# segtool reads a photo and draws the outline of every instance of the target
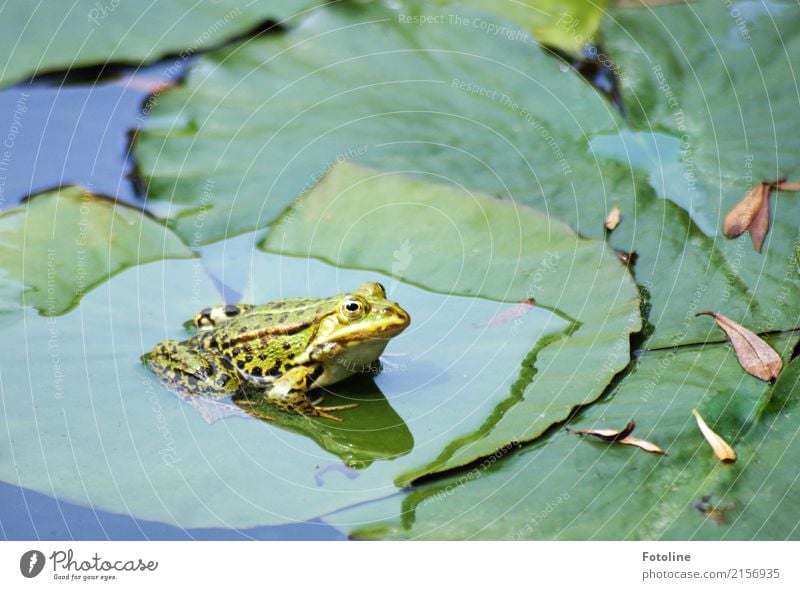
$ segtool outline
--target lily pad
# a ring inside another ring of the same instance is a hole
[[[580,238],[563,225],[530,208],[459,189],[395,174],[387,174],[343,162],[335,167],[312,191],[302,198],[273,226],[262,247],[275,253],[322,258],[339,266],[376,270],[444,294],[489,298],[509,302],[535,300],[536,306],[552,310],[569,322],[562,333],[536,348],[523,363],[524,372],[507,397],[489,409],[480,428],[455,435],[435,463],[420,466],[401,481],[467,464],[509,444],[535,439],[551,425],[566,418],[575,407],[595,401],[614,375],[629,362],[629,335],[640,328],[637,291],[627,271],[610,249],[600,242]],[[393,236],[390,240],[383,229],[391,227]]]
[[[648,298],[650,324],[645,347],[658,348],[718,340],[719,336],[693,320],[693,313],[722,303],[759,330],[790,329],[798,325],[800,303],[786,300],[785,288],[797,288],[796,255],[787,256],[798,235],[790,220],[800,215],[800,201],[792,196],[774,201],[773,228],[764,255],[752,252],[745,240],[727,241],[715,231],[725,213],[712,189],[715,177],[701,178],[701,168],[682,159],[679,134],[663,131],[632,132],[609,104],[581,78],[530,42],[449,23],[455,16],[469,23],[488,15],[451,6],[449,11],[426,11],[447,21],[425,25],[401,22],[409,11],[371,5],[320,9],[290,33],[207,54],[191,69],[186,86],[165,92],[137,142],[136,153],[151,198],[170,203],[166,213],[177,232],[193,243],[202,243],[270,224],[295,196],[311,189],[336,161],[353,160],[388,171],[415,170],[477,190],[532,205],[569,224],[582,235],[604,238],[603,220],[612,207],[620,206],[623,221],[608,239],[615,248],[638,254],[632,270]],[[778,99],[791,95],[790,79],[776,75],[767,90]],[[720,17],[714,27],[728,26],[723,36],[736,34],[736,22]],[[679,181],[689,170],[697,198],[682,193],[688,182]],[[628,68],[619,72],[632,90],[638,70]],[[605,36],[610,46],[629,33],[609,29]],[[633,20],[646,18],[650,11],[618,11]],[[656,93],[646,105],[668,102],[669,96]],[[724,197],[732,203],[744,194],[744,188]],[[776,45],[763,49],[765,56],[780,49]],[[678,35],[692,35],[692,28],[679,29]],[[713,104],[731,100],[720,94]],[[657,10],[692,10],[685,6]],[[715,140],[703,134],[705,145]],[[621,45],[620,60],[628,55]]]
[[[10,449],[0,457],[0,479],[75,503],[185,527],[248,527],[308,520],[344,507],[398,493],[394,480],[417,465],[431,463],[456,432],[473,432],[520,378],[522,359],[543,339],[560,333],[570,324],[549,311],[533,307],[518,322],[480,327],[515,306],[467,297],[445,297],[365,272],[338,269],[317,261],[273,256],[255,250],[253,234],[203,248],[203,258],[158,261],[125,270],[86,294],[77,307],[63,316],[43,317],[26,308],[23,320],[0,326],[0,338],[25,344],[8,349],[0,359],[0,387],[3,393],[2,430]],[[366,280],[380,280],[412,315],[412,326],[390,344],[383,371],[373,379],[380,396],[360,379],[339,383],[332,395],[365,400],[343,423],[275,424],[250,417],[232,417],[208,423],[201,414],[166,389],[140,362],[139,357],[161,339],[186,337],[181,323],[201,308],[223,302],[214,282],[207,280],[203,261],[217,259],[222,251],[229,260],[249,260],[250,264],[218,277],[250,301],[263,302],[285,297],[330,295],[354,289]]]
[[[189,258],[194,255],[172,232],[137,209],[117,204],[113,200],[92,194],[78,187],[70,186],[35,196],[19,207],[0,214],[0,309],[19,305],[36,307],[42,314],[53,316],[64,313],[76,305],[82,295],[118,272],[131,266],[165,258]]]
[[[554,0],[501,0],[489,3],[478,0],[437,0],[438,4],[448,6],[468,6],[477,9],[490,11],[500,16],[516,21],[524,26],[539,43],[577,54],[592,40],[599,26],[607,4],[605,0],[594,2],[586,0],[570,0],[558,2]],[[515,30],[487,18],[477,18],[470,21],[462,21],[448,18],[446,23],[482,29],[497,36],[507,36],[524,40]]]
[[[181,53],[181,59],[240,35],[268,19],[282,21],[296,15],[314,3],[308,0],[283,0],[250,2],[242,0],[216,0],[212,2],[197,2],[193,0],[162,0],[143,5],[122,0],[76,0],[70,3],[38,3],[25,0],[9,0],[0,10],[0,54],[6,57],[0,77],[0,84],[6,85],[43,73],[111,63],[140,64],[153,61],[165,55]]]
[[[355,160],[387,170],[423,170],[485,192],[535,202],[546,210],[553,198],[572,203],[592,186],[591,198],[606,199],[597,189],[598,167],[587,147],[586,134],[615,131],[623,121],[574,71],[561,71],[561,64],[538,46],[519,23],[506,22],[522,39],[496,35],[477,27],[442,24],[422,25],[404,22],[409,10],[402,4],[394,9],[372,2],[365,5],[339,4],[317,10],[286,35],[265,37],[209,53],[190,68],[185,85],[163,93],[136,141],[136,157],[150,197],[170,204],[173,210],[165,212],[178,233],[193,243],[205,243],[268,225],[301,193],[311,189],[336,161]],[[426,7],[426,16],[460,17],[470,22],[497,16],[465,9]]]
[[[645,10],[613,9],[601,28],[603,42],[622,80],[625,105],[634,129],[592,137],[592,148],[598,156],[644,172],[652,189],[639,190],[636,206],[628,201],[620,207],[629,215],[611,239],[615,246],[635,250],[641,255],[636,266],[636,279],[650,291],[652,310],[650,320],[657,328],[648,346],[657,347],[702,341],[707,335],[687,321],[687,301],[700,310],[723,305],[757,331],[788,330],[800,326],[800,300],[787,295],[800,286],[796,256],[800,202],[794,193],[775,193],[771,200],[770,229],[763,253],[756,252],[747,236],[728,241],[722,234],[724,216],[756,183],[800,175],[800,140],[791,123],[796,115],[797,90],[790,73],[800,58],[800,16],[790,3],[702,0]],[[678,206],[650,204],[652,192]]]
[[[477,464],[470,470],[418,486],[409,496],[384,500],[325,517],[327,521],[359,538],[464,539],[591,539],[638,540],[800,539],[796,465],[800,457],[796,387],[800,373],[800,360],[792,362],[774,385],[766,385],[741,371],[729,345],[715,344],[702,347],[644,353],[606,399],[583,412],[570,426],[576,428],[620,428],[633,417],[637,421],[636,436],[657,443],[669,453],[659,457],[626,445],[614,445],[580,437],[562,430],[505,458]],[[696,407],[715,430],[733,444],[739,456],[735,464],[720,464],[698,429],[690,411]],[[787,358],[798,338],[797,334],[772,338],[771,343]],[[718,510],[713,515],[699,509],[710,506]]]

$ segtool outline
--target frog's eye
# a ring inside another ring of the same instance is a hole
[[[342,316],[348,320],[352,320],[357,319],[364,315],[366,308],[366,304],[362,300],[354,298],[347,298],[341,303],[340,309]]]

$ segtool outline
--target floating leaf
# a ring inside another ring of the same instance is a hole
[[[620,208],[615,206],[609,213],[606,218],[605,223],[605,227],[608,231],[612,231],[616,228],[620,221],[621,215]]]
[[[618,442],[632,433],[635,428],[635,422],[632,420],[627,423],[624,429],[620,430],[614,429],[588,429],[572,431],[573,430],[567,430],[576,434],[587,435],[595,437],[606,442]]]
[[[754,151],[753,177],[793,173],[761,153],[798,153],[800,138],[787,124],[773,132],[761,124],[772,109],[788,121],[797,114],[791,81],[784,73],[800,56],[800,39],[787,19],[771,15],[772,6],[747,6],[754,28],[779,27],[780,35],[760,35],[757,43],[724,47],[737,68],[731,68],[692,31],[709,29],[715,42],[733,40],[737,30],[723,3],[709,1],[659,8],[659,19],[644,11],[616,11],[604,23],[622,84],[637,84],[624,97],[647,97],[640,105],[632,98],[625,104],[630,113],[650,109],[635,119],[633,131],[574,70],[565,71],[539,47],[467,26],[420,26],[399,21],[410,13],[401,3],[339,3],[317,10],[299,27],[205,54],[191,67],[185,83],[162,94],[136,140],[136,160],[151,199],[178,205],[170,209],[172,228],[193,243],[206,243],[272,223],[296,196],[311,189],[336,160],[353,160],[386,171],[412,170],[545,211],[587,237],[602,239],[610,195],[627,217],[607,239],[613,248],[637,253],[636,278],[647,292],[653,325],[643,346],[653,349],[707,341],[708,333],[701,324],[685,322],[686,302],[706,310],[725,297],[734,312],[748,313],[753,325],[779,331],[797,327],[800,298],[787,298],[781,307],[768,304],[784,287],[800,287],[800,274],[784,280],[787,261],[796,238],[800,199],[774,200],[769,250],[762,256],[734,241],[720,240],[720,164],[726,181],[724,211],[731,207],[729,187],[741,185],[742,160]],[[691,124],[680,130],[653,64],[670,65],[669,82]],[[427,10],[422,13],[446,21],[457,16],[465,22],[491,22],[485,13],[449,8],[444,11]],[[699,81],[714,81],[715,109],[709,113]],[[734,97],[758,93],[743,112]],[[693,159],[682,147],[682,135],[690,134]],[[767,84],[752,87],[762,72]],[[742,126],[726,124],[745,116]],[[708,118],[721,110],[720,122]],[[636,146],[621,142],[639,138]]]
[[[666,454],[665,451],[655,444],[649,441],[630,436],[629,436],[617,442],[624,444],[636,446],[648,452],[656,454]]]
[[[410,494],[365,504],[325,517],[325,521],[358,538],[458,539],[605,540],[800,540],[800,496],[797,492],[797,466],[800,462],[800,395],[800,357],[788,365],[774,385],[755,380],[742,387],[742,374],[727,344],[643,352],[603,400],[585,409],[574,420],[574,428],[590,428],[599,422],[623,425],[634,413],[640,423],[658,423],[659,438],[670,441],[670,459],[656,462],[643,453],[606,452],[599,461],[596,445],[576,443],[572,435],[558,430],[486,467],[474,469],[477,476],[468,480],[466,471],[455,472],[414,486]],[[738,432],[737,448],[743,460],[724,465],[698,449],[698,432],[685,420],[695,407],[704,415],[725,417],[726,432]],[[706,494],[718,499],[712,507],[736,505],[735,526],[722,528],[711,519],[701,519],[692,504]],[[770,344],[788,357],[800,335],[770,336]],[[770,399],[769,409],[759,414],[766,398]]]
[[[772,381],[777,378],[783,367],[783,362],[779,354],[761,338],[757,335],[724,315],[711,311],[703,311],[695,315],[709,315],[714,317],[717,323],[725,332],[729,338],[741,366],[750,374],[765,381]]]
[[[714,451],[715,455],[723,462],[734,462],[736,459],[736,453],[723,438],[714,432],[706,423],[696,409],[692,409],[692,413],[696,419],[697,424],[706,439]]]
[[[254,2],[247,0],[216,0],[212,2],[185,0],[154,1],[146,4],[116,0],[104,2],[93,0],[76,0],[69,2],[44,3],[15,0],[3,3],[0,9],[0,55],[4,56],[4,67],[0,73],[0,84],[9,84],[37,74],[96,65],[101,66],[111,63],[139,63],[152,61],[166,54],[176,54],[175,63],[181,63],[197,51],[218,45],[224,41],[242,34],[268,19],[281,21],[295,15],[313,3],[308,0],[279,0]]]
[[[773,184],[775,189],[782,191],[800,191],[800,182],[793,182],[779,181]]]
[[[771,185],[767,183],[759,183],[748,192],[743,199],[730,210],[723,223],[723,230],[727,238],[734,238],[746,231],[750,231],[757,250],[760,251],[761,244],[768,228],[768,199]],[[766,215],[762,212],[767,211]]]
[[[42,313],[50,316],[59,315],[72,308],[85,293],[127,267],[166,258],[190,258],[194,255],[171,231],[139,210],[88,192],[78,187],[69,186],[37,195],[18,207],[0,214],[0,276],[6,283],[11,281],[25,288],[21,295],[21,304],[35,307]],[[0,307],[10,304],[5,300]]]
[[[486,11],[520,24],[532,34],[539,43],[577,54],[593,39],[602,18],[607,0],[496,0],[492,2],[481,0],[436,0],[436,3],[451,9],[458,6],[469,6]],[[479,20],[477,25],[486,28],[491,27],[492,34],[505,36],[515,39],[519,42],[526,42],[525,38],[503,21],[481,23]],[[464,21],[448,21],[452,25],[463,25]],[[404,4],[413,6],[415,3],[404,0]],[[423,7],[430,2],[424,2]],[[423,14],[427,14],[429,7]]]
[[[571,431],[576,434],[586,435],[594,437],[604,441],[636,446],[646,451],[657,454],[667,454],[660,447],[649,441],[631,436],[631,434],[635,428],[635,422],[631,419],[623,430],[608,429],[590,429]]]
[[[567,418],[575,407],[595,400],[610,380],[629,360],[629,334],[639,328],[639,301],[627,269],[620,265],[610,248],[598,240],[579,239],[571,230],[536,209],[447,185],[427,181],[397,173],[386,173],[345,162],[338,164],[273,225],[260,248],[283,255],[320,257],[341,267],[391,271],[394,251],[408,240],[413,256],[403,274],[404,280],[436,292],[455,296],[478,297],[516,302],[535,296],[537,307],[526,306],[528,312],[482,333],[511,332],[514,342],[523,335],[517,324],[549,308],[567,323],[541,343],[522,361],[520,379],[480,402],[480,410],[460,401],[457,409],[448,409],[448,439],[439,457],[408,472],[397,481],[404,484],[420,476],[464,465],[492,454],[510,442],[533,440],[554,424]],[[376,240],[376,228],[391,227],[396,239]]]

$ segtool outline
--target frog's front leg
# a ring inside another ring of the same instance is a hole
[[[289,370],[273,382],[265,394],[267,401],[286,411],[312,416],[318,416],[338,421],[342,419],[332,415],[326,412],[349,409],[357,406],[357,404],[351,404],[328,407],[322,407],[313,405],[307,396],[307,392],[324,371],[323,365],[300,365]]]
[[[198,330],[202,331],[211,329],[253,308],[253,305],[245,304],[227,305],[205,308],[196,313],[191,322]]]
[[[240,388],[240,380],[235,369],[225,365],[213,354],[204,350],[189,346],[174,340],[166,340],[157,344],[146,360],[153,372],[164,382],[178,393],[212,396],[222,398],[233,394]]]

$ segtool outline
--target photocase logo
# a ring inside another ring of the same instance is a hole
[[[20,560],[20,570],[23,576],[27,578],[33,578],[40,574],[44,567],[45,563],[45,557],[43,553],[37,550],[29,550],[23,554]]]

